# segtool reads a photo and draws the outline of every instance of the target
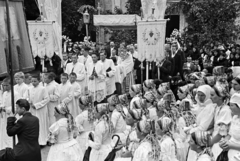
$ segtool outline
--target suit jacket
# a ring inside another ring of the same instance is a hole
[[[175,62],[173,71],[172,75],[175,76],[178,74],[176,73],[180,73],[181,76],[182,74],[183,61],[182,58],[181,51],[178,51],[173,58],[174,62]]]
[[[40,147],[38,142],[39,134],[39,119],[31,114],[32,113],[28,112],[24,114],[22,118],[20,118],[15,124],[16,118],[14,117],[9,117],[7,120],[7,133],[10,137],[11,136],[17,135],[18,139],[18,143],[17,144],[13,149],[15,156],[17,161],[41,161],[41,156]]]
[[[172,63],[168,60],[166,60],[162,63],[164,64],[160,67],[160,79],[164,82],[169,82],[169,77],[171,74],[172,67]]]

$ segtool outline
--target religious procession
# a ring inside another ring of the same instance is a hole
[[[76,0],[59,1],[51,0],[38,0],[34,3],[39,13],[34,21],[29,16],[28,7],[34,10],[33,5],[28,6],[30,3],[19,0],[0,0],[0,36],[0,161],[240,161],[240,40],[238,36],[240,27],[239,23],[240,3],[234,0],[226,0],[203,2],[193,2],[189,0],[182,0],[171,2],[167,0],[113,0],[110,5],[105,0],[76,2]],[[77,8],[76,4],[81,4],[77,12],[82,18],[77,31],[71,26],[72,35],[64,23],[71,12],[65,9],[70,6]],[[214,7],[221,8],[221,13],[215,13]],[[118,13],[104,14],[109,10]],[[214,13],[209,17],[205,13]],[[179,15],[176,22],[176,11]],[[62,33],[67,33],[72,36],[66,36]],[[199,9],[194,10],[193,5]]]

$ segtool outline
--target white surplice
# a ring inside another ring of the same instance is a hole
[[[59,85],[57,84],[53,81],[48,84],[44,83],[46,90],[47,88],[47,92],[50,99],[49,103],[47,104],[48,108],[49,125],[49,128],[55,121],[54,112],[54,108],[58,106],[59,102],[60,95],[59,90]]]
[[[99,61],[103,64],[103,67],[106,72],[106,80],[107,92],[107,96],[112,95],[115,91],[116,90],[115,81],[116,68],[112,60],[110,59],[105,59],[103,63],[103,61]]]
[[[14,85],[14,91],[16,91],[19,95],[20,98],[23,98],[24,97],[24,93],[26,92],[29,87],[29,86],[24,83],[23,82],[20,86],[19,84]]]
[[[66,68],[66,72],[68,75],[73,72],[77,75],[77,77],[76,82],[79,83],[79,84],[81,87],[82,92],[84,92],[85,88],[84,90],[85,84],[85,76],[86,78],[85,66],[81,63],[77,62],[76,64],[70,63],[67,64]]]
[[[72,88],[71,86],[72,90],[71,88],[72,92],[72,101],[68,104],[70,104],[69,108],[70,112],[73,116],[74,118],[80,114],[81,112],[81,110],[79,106],[79,99],[82,94],[82,90],[80,85],[76,82],[75,82],[71,84]]]
[[[85,85],[84,83],[85,87],[84,86],[85,90],[85,94],[87,92],[88,86],[88,82],[87,71],[87,67],[91,64],[93,63],[92,58],[92,57],[88,55],[87,57],[86,57],[82,55],[80,56],[78,56],[78,62],[84,64],[85,68],[85,73],[86,71],[85,78]]]
[[[3,148],[11,147],[12,149],[13,143],[13,139],[7,135],[6,126],[7,128],[7,119],[12,113],[12,108],[11,95],[11,91],[5,91],[3,94],[2,98],[2,102],[0,106],[1,107],[7,111],[5,112],[1,112],[0,115],[0,145],[0,149],[5,149]],[[19,99],[19,95],[15,90],[14,95],[14,100],[15,102]]]
[[[24,97],[26,99],[35,106],[36,109],[32,108],[31,106],[30,111],[34,116],[38,117],[39,121],[40,128],[39,133],[39,144],[42,145],[46,145],[48,137],[49,120],[48,113],[48,109],[47,105],[49,102],[50,101],[46,88],[40,85],[39,85],[36,87],[32,86],[25,92]]]
[[[88,89],[90,93],[90,94],[94,96],[94,101],[101,102],[106,96],[106,84],[105,80],[106,76],[106,70],[104,68],[102,63],[98,61],[97,63],[93,63],[91,64],[87,67],[88,83]],[[95,76],[93,81],[89,79],[92,74],[93,74],[94,68],[98,76],[97,79]]]
[[[72,100],[73,96],[72,86],[70,82],[66,82],[65,84],[60,84],[59,86],[59,90],[60,96],[59,103],[64,103],[69,106],[69,104]]]

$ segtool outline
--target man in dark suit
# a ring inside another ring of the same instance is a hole
[[[15,116],[9,117],[7,120],[7,134],[10,136],[18,135],[18,142],[16,146],[12,149],[11,148],[7,148],[3,150],[0,151],[0,161],[41,161],[41,156],[40,147],[38,142],[39,134],[39,120],[38,118],[34,116],[29,112],[30,106],[28,101],[24,99],[19,99],[16,103],[16,113],[23,117],[16,122],[16,120],[17,120]]]
[[[110,42],[109,46],[106,47],[106,52],[108,60],[109,59],[112,57],[112,51],[113,51],[115,47],[115,43],[114,42]]]
[[[172,47],[172,57],[175,63],[175,65],[173,71],[172,76],[178,76],[176,75],[180,74],[181,78],[184,79],[183,76],[183,70],[182,70],[184,62],[182,54],[182,52],[179,48],[178,50],[178,46],[177,44],[173,44]]]

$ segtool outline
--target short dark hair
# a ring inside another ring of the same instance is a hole
[[[25,99],[20,99],[18,100],[17,100],[16,104],[21,108],[25,108],[26,111],[29,111],[30,107],[30,106],[29,102]]]
[[[68,78],[68,74],[67,73],[63,73],[60,75]]]
[[[26,78],[32,77],[32,75],[28,73],[25,74],[25,79],[28,79]]]
[[[71,74],[70,72],[70,76],[74,76],[77,77],[76,73],[72,72]]]
[[[34,78],[38,80],[39,81],[41,81],[41,79],[39,75],[33,75],[32,78]]]

